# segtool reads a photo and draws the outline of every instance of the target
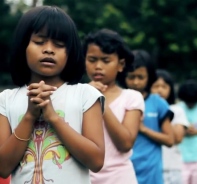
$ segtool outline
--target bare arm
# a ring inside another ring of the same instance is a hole
[[[57,134],[62,141],[66,148],[72,155],[74,157],[80,162],[88,168],[94,172],[98,172],[102,167],[104,162],[104,139],[102,125],[102,117],[101,106],[99,101],[97,101],[92,107],[85,112],[83,118],[82,135],[77,132],[72,128],[70,127],[68,123],[65,123],[65,121],[55,113],[51,105],[48,106],[43,109],[43,114],[45,118],[54,128]]]
[[[36,97],[36,95],[29,95],[28,106],[27,110],[22,119],[19,123],[15,130],[17,137],[13,134],[12,135],[10,124],[8,121],[7,117],[4,116],[0,114],[0,167],[0,176],[5,178],[8,177],[18,164],[21,160],[24,154],[28,144],[28,141],[22,141],[17,138],[18,137],[24,139],[29,139],[31,135],[33,128],[35,120],[40,116],[40,108],[38,104],[33,102],[35,101],[31,99]],[[54,91],[55,89],[54,87],[47,85],[45,85],[45,89],[46,91],[41,95],[44,97],[49,98],[51,94],[51,91]],[[42,91],[41,89],[44,84],[43,80],[41,82],[36,84],[36,88],[38,91]],[[40,101],[42,105],[44,105],[48,103],[48,101],[42,100],[41,101]]]
[[[4,178],[7,178],[15,167],[16,167],[22,158],[26,149],[28,142],[19,140],[11,133],[11,129],[8,120],[5,116],[1,115],[0,116],[0,167],[0,176]],[[33,128],[34,118],[32,118],[29,114],[25,114],[25,115],[22,120],[19,124],[17,128],[15,130],[17,136],[24,139],[28,139],[31,135],[32,130]]]
[[[132,147],[136,138],[139,128],[141,116],[142,116],[142,112],[139,110],[133,110],[127,111],[125,112],[125,116],[123,120],[123,122],[119,122],[119,121],[113,113],[110,108],[107,102],[107,97],[106,99],[106,105],[105,109],[104,116],[103,116],[106,128],[113,142],[117,149],[121,152],[125,152],[129,151]],[[105,93],[108,87],[100,82],[95,81],[91,81],[89,84],[93,86],[103,93]]]
[[[175,144],[177,144],[181,142],[186,132],[186,131],[183,125],[179,124],[174,124],[176,125],[172,125],[174,134]]]
[[[174,138],[173,131],[172,127],[170,123],[170,119],[168,118],[167,118],[163,121],[162,125],[161,130],[162,128],[162,132],[157,132],[144,126],[143,123],[141,123],[140,128],[140,132],[142,133],[153,140],[163,145],[165,145],[169,147],[171,147],[174,143]]]
[[[58,116],[53,107],[50,97],[50,91],[47,89],[51,86],[46,85],[42,80],[39,84],[31,84],[28,89],[30,90],[29,95],[35,97],[31,100],[40,107],[42,110],[44,120],[52,125],[56,132],[56,133],[63,143],[69,152],[80,162],[88,168],[94,172],[98,172],[102,168],[104,161],[104,139],[102,125],[102,114],[101,105],[98,99],[93,106],[88,109],[83,115],[82,131],[82,135],[77,132],[72,128],[62,118]]]
[[[132,147],[136,138],[139,129],[141,114],[142,114],[140,110],[134,110],[126,111],[125,116],[122,123],[120,123],[109,107],[106,107],[105,111],[104,116],[105,125],[112,140],[118,150],[122,152],[126,152],[130,150]]]
[[[190,125],[186,131],[186,135],[188,136],[192,136],[197,135],[197,129],[192,125]]]

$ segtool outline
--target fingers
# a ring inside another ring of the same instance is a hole
[[[30,102],[32,102],[33,107],[34,105],[34,108],[41,108],[47,105],[50,101],[50,97],[57,88],[55,86],[51,86],[44,83],[46,82],[42,81],[38,82],[40,83],[34,83],[30,84],[27,88],[29,91],[28,90],[27,96],[29,96]]]
[[[36,92],[35,90],[37,90],[37,92],[42,91],[54,91],[58,88],[57,87],[45,84],[45,82],[43,81],[38,82],[40,83],[34,83],[30,84],[27,88],[29,91],[33,91]]]
[[[45,100],[41,99],[42,98],[34,97],[36,98],[31,98],[30,101],[35,104],[37,108],[42,108],[51,102],[50,101],[49,99]]]
[[[96,81],[91,81],[89,84],[96,88],[100,91],[102,92],[106,91],[106,90],[108,86],[101,83],[102,82]]]
[[[30,91],[27,93],[27,96],[33,96],[31,97],[35,96],[43,98],[47,97],[53,94],[54,91],[50,91],[38,92],[40,91],[35,89]]]
[[[36,96],[42,93],[43,92],[48,92],[44,94],[51,95],[57,88],[58,87],[47,85],[46,85],[44,81],[40,81],[39,83],[33,83],[31,84],[26,88],[30,91],[26,94],[29,96]]]

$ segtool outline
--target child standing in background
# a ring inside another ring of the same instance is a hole
[[[180,87],[178,91],[178,96],[181,101],[178,104],[185,112],[187,118],[189,122],[189,126],[186,132],[186,134],[182,142],[180,143],[179,148],[183,158],[183,184],[196,184],[197,182],[197,82],[193,80],[186,80]]]
[[[181,142],[186,132],[186,127],[190,126],[186,117],[185,113],[182,108],[175,104],[175,100],[174,83],[172,77],[169,72],[168,72],[164,70],[157,70],[156,72],[157,76],[157,80],[153,83],[151,90],[152,93],[154,93],[158,94],[165,99],[166,99],[170,106],[171,111],[175,114],[171,122],[172,124],[174,135],[175,140],[175,144],[177,144]],[[170,148],[162,145],[163,163],[164,184],[182,184],[183,179],[182,176],[182,158],[177,146],[175,145]]]
[[[94,172],[98,172],[102,168],[104,160],[104,139],[102,125],[103,96],[99,91],[87,84],[77,84],[84,72],[84,60],[80,42],[75,25],[71,18],[62,10],[56,7],[46,6],[42,6],[33,8],[22,16],[16,29],[13,46],[13,51],[11,57],[11,71],[13,82],[19,87],[11,90],[4,90],[0,95],[0,176],[5,178],[11,174],[11,184],[18,184],[28,183],[39,184],[43,183],[47,184],[51,183],[60,184],[70,183],[75,184],[90,184],[89,169]]]
[[[106,99],[105,111],[103,116],[104,126],[105,148],[105,159],[103,168],[97,173],[91,172],[91,178],[92,184],[137,184],[135,173],[132,164],[129,159],[132,153],[132,149],[139,127],[140,122],[144,108],[144,103],[142,95],[138,92],[133,90],[120,88],[120,86],[125,86],[124,80],[126,69],[133,64],[133,55],[123,41],[119,34],[110,30],[104,29],[94,33],[90,33],[86,38],[84,44],[84,50],[86,57],[86,68],[87,74],[91,80],[90,84],[102,92]]]
[[[150,90],[152,85],[156,80],[156,75],[155,70],[151,61],[150,55],[146,51],[138,50],[133,52],[135,57],[133,65],[134,67],[134,71],[128,71],[126,78],[126,83],[128,88],[138,90],[143,95],[145,102],[145,109],[144,118],[140,125],[139,133],[138,133],[133,149],[133,154],[131,160],[133,163],[139,184],[163,184],[162,169],[162,158],[161,145],[172,146],[174,142],[173,131],[170,122],[173,114],[170,110],[168,105],[166,101],[158,95],[154,94],[150,94]]]

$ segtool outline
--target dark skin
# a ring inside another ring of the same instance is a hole
[[[141,111],[137,110],[126,111],[125,116],[123,120],[123,122],[119,122],[119,121],[114,114],[109,106],[109,104],[115,100],[120,94],[122,90],[122,89],[117,86],[113,86],[109,87],[99,82],[97,82],[93,81],[89,84],[95,87],[102,92],[106,99],[105,110],[103,117],[105,124],[105,125],[112,140],[117,149],[121,152],[127,152],[132,148],[139,128],[139,124],[141,115]]]
[[[159,143],[167,146],[170,147],[174,144],[174,139],[173,130],[170,121],[170,117],[169,119],[168,117],[163,120],[161,128],[161,132],[157,132],[145,126],[143,122],[141,122],[140,126],[139,131],[151,139]],[[147,71],[145,67],[140,67],[138,68],[132,72],[129,72],[125,80],[128,87],[129,88],[131,88],[137,90],[142,93],[142,94],[145,99],[148,94],[145,90],[147,83],[148,79],[148,75]]]
[[[83,113],[82,134],[80,134],[72,128],[60,117],[58,115],[53,107],[50,97],[53,92],[65,82],[59,76],[62,71],[62,66],[66,66],[67,56],[65,46],[49,38],[39,36],[40,32],[38,35],[32,34],[29,44],[26,50],[28,65],[31,71],[31,80],[28,87],[28,107],[22,119],[19,123],[15,130],[17,136],[23,139],[29,139],[33,130],[35,121],[39,118],[41,111],[45,121],[47,121],[54,129],[56,133],[72,156],[88,168],[94,172],[98,172],[102,168],[104,161],[104,139],[102,125],[102,115],[100,103],[98,99],[88,110]],[[0,176],[5,178],[8,177],[22,159],[28,145],[28,141],[21,141],[12,133],[8,119],[8,118],[0,114],[0,168]],[[55,62],[53,64],[49,63],[41,63],[39,60],[48,57],[53,58]]]
[[[166,83],[166,81],[161,77],[157,79],[153,84],[151,88],[151,92],[154,93],[158,94],[163,98],[167,100],[170,94],[171,90],[170,84]],[[177,122],[173,124],[172,125],[174,135],[175,143],[176,144],[177,144],[181,142],[185,134],[186,133],[185,128],[182,124],[181,122]]]
[[[109,135],[117,149],[121,152],[128,152],[132,148],[138,132],[140,120],[142,112],[138,109],[130,110],[126,111],[123,121],[121,123],[112,111],[109,105],[112,102],[119,96],[121,95],[123,89],[119,87],[116,83],[116,77],[118,72],[122,72],[124,67],[125,63],[124,59],[119,59],[117,53],[107,54],[102,51],[99,46],[94,44],[90,44],[87,51],[86,58],[86,67],[87,73],[91,80],[90,84],[99,90],[104,95],[106,100],[105,107],[105,111],[103,117],[104,123]]]

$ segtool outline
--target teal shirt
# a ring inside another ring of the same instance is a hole
[[[183,161],[186,162],[197,162],[197,135],[193,135],[195,136],[185,136],[181,143],[179,145],[179,149],[183,158]],[[194,124],[197,129],[197,102],[196,105],[192,108],[188,108],[186,104],[183,102],[181,102],[177,104],[181,107],[182,107],[185,112],[187,118],[190,124]]]

